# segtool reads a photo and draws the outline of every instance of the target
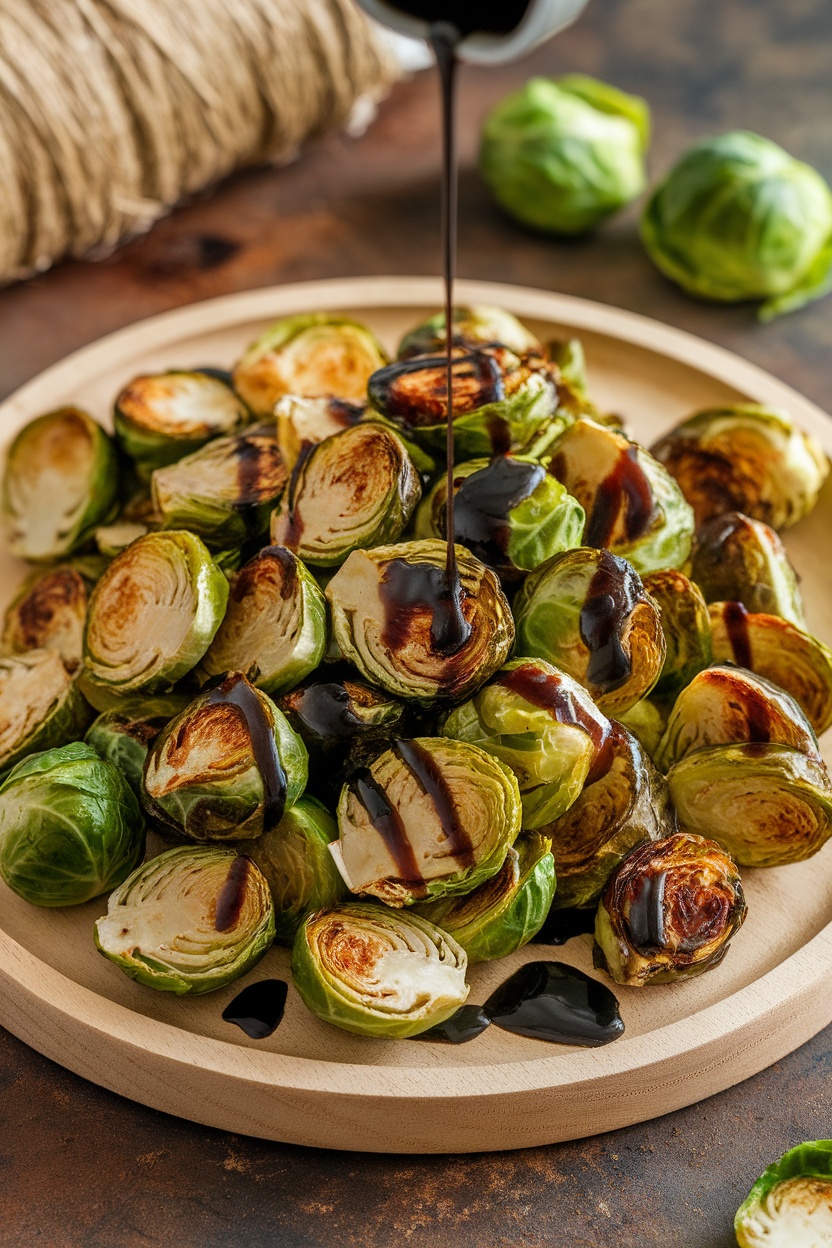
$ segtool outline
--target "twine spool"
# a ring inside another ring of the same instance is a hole
[[[42,271],[60,257],[108,250],[125,237],[145,230],[178,200],[212,183],[240,166],[291,158],[306,137],[346,121],[357,99],[382,95],[397,72],[392,58],[351,0],[0,0],[0,282]]]

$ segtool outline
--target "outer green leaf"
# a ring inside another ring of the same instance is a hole
[[[742,1248],[821,1248],[832,1240],[832,1140],[819,1140],[798,1144],[766,1169],[756,1182],[735,1216],[734,1227],[738,1245]]]

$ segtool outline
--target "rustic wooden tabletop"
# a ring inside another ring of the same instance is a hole
[[[790,1057],[734,1090],[652,1123],[568,1145],[475,1157],[392,1158],[306,1150],[227,1135],[136,1106],[69,1074],[0,1031],[0,1246],[41,1244],[54,1248],[245,1248],[367,1248],[523,1245],[527,1248],[730,1248],[732,1214],[762,1167],[799,1140],[832,1135],[832,1028]],[[747,307],[721,308],[692,303],[656,273],[639,247],[636,210],[627,211],[589,240],[566,243],[541,240],[508,223],[492,206],[474,168],[479,120],[487,106],[534,73],[589,72],[647,97],[653,110],[652,174],[660,175],[686,143],[707,134],[741,126],[770,136],[832,178],[832,129],[829,125],[832,12],[824,0],[593,0],[576,27],[524,62],[496,71],[465,71],[462,90],[460,275],[560,290],[632,309],[696,332],[758,362],[827,407],[832,378],[832,300],[764,327]],[[5,394],[69,351],[122,325],[184,303],[254,286],[330,276],[438,272],[438,145],[436,88],[431,75],[399,85],[364,138],[330,136],[317,142],[290,168],[249,172],[177,213],[102,263],[67,263],[47,275],[0,293],[0,389]]]

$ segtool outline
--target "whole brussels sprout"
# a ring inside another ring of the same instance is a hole
[[[83,648],[83,635],[90,591],[94,582],[70,562],[46,569],[37,569],[26,578],[4,613],[2,633],[2,649],[8,653],[21,654],[36,649],[48,649],[56,652],[69,672],[74,672],[81,663]]]
[[[92,712],[79,690],[76,678],[71,677],[55,650],[33,650],[24,654],[0,658],[0,772],[5,771],[32,753],[68,744],[82,736],[92,717]]]
[[[92,746],[77,742],[34,754],[17,765],[0,785],[0,875],[12,890],[32,904],[49,907],[81,904],[115,887],[133,870],[144,854],[144,823],[137,799],[117,768],[100,758]]]
[[[666,640],[666,653],[660,676],[653,690],[653,696],[663,698],[674,697],[687,686],[696,674],[710,664],[712,655],[711,629],[708,607],[700,588],[679,571],[669,569],[651,573],[643,578],[645,592],[655,601],[660,611],[661,625]]]
[[[366,403],[356,403],[328,396],[309,397],[294,395],[284,395],[278,402],[275,409],[278,448],[286,468],[290,472],[306,448],[315,445],[357,423],[362,417],[366,409]]]
[[[649,111],[645,101],[592,78],[575,74],[557,80],[537,77],[499,103],[485,119],[480,154],[480,170],[500,206],[521,223],[546,232],[569,234],[583,233],[640,194],[646,185],[644,158],[649,139]]]
[[[795,309],[827,293],[832,284],[832,193],[821,175],[766,138],[744,131],[734,131],[702,141],[691,148],[653,191],[642,218],[642,239],[650,257],[665,274],[695,296],[722,301],[763,300],[759,314],[763,321]]]
[[[188,700],[186,696],[170,694],[146,699],[125,699],[118,707],[101,713],[90,726],[84,739],[106,761],[117,767],[137,796],[141,797],[143,772],[148,752],[164,726],[183,709]]]
[[[738,1248],[819,1248],[832,1241],[832,1140],[818,1140],[798,1144],[766,1169],[756,1182],[735,1216],[734,1227]]]
[[[502,345],[518,356],[543,354],[542,344],[514,315],[500,308],[488,305],[454,306],[452,317],[454,346],[467,347]],[[445,312],[439,311],[404,335],[399,345],[397,359],[404,360],[417,356],[441,354],[446,348]]]
[[[802,628],[805,624],[804,608],[796,574],[781,540],[772,528],[739,513],[727,513],[707,521],[697,532],[691,560],[691,575],[707,601],[738,601],[749,611],[778,615]]]

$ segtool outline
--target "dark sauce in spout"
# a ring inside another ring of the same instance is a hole
[[[590,738],[595,748],[595,755],[585,784],[590,784],[601,778],[608,772],[612,762],[612,735],[609,724],[599,711],[596,717],[577,702],[561,680],[554,674],[548,673],[530,663],[503,674],[499,679],[499,684],[517,694],[533,705],[548,712],[560,723],[579,726]]]
[[[447,853],[466,867],[474,863],[474,855],[471,841],[460,818],[442,770],[429,752],[413,741],[397,740],[393,746],[395,752],[408,768],[421,788],[430,799],[437,813],[448,848]]]
[[[239,919],[245,900],[247,884],[252,863],[246,856],[238,855],[232,862],[227,876],[218,895],[215,912],[215,930],[219,932],[227,932],[235,927]]]
[[[540,465],[517,460],[507,456],[498,456],[486,467],[463,479],[456,493],[455,504],[455,538],[483,562],[501,571],[514,571],[507,554],[510,534],[508,519],[509,512],[526,499],[545,477],[545,469]]]
[[[349,786],[357,799],[364,807],[372,823],[384,842],[396,866],[399,880],[408,886],[417,898],[427,896],[424,879],[416,859],[414,851],[399,813],[388,799],[384,789],[374,778],[369,769],[364,768],[356,775]]]
[[[283,1018],[288,991],[288,985],[284,980],[268,979],[249,985],[240,992],[235,997],[222,1013],[223,1020],[236,1025],[252,1039],[263,1039],[273,1034]]]
[[[390,6],[401,12],[430,23],[449,23],[456,27],[460,38],[476,32],[495,35],[508,34],[515,30],[522,20],[529,6],[529,0],[480,0],[476,3],[466,0],[398,0]]]
[[[206,690],[208,705],[224,704],[233,706],[243,721],[249,734],[255,763],[261,777],[264,793],[263,826],[264,832],[277,825],[284,812],[287,789],[287,778],[280,759],[269,714],[257,693],[240,673],[232,673],[221,678]]]
[[[469,1042],[479,1036],[490,1024],[490,1020],[485,1014],[482,1007],[474,1004],[462,1006],[447,1020],[414,1037],[412,1039],[446,1043],[455,1045]]]
[[[645,534],[649,528],[655,512],[652,491],[648,480],[638,461],[638,449],[634,444],[622,449],[612,470],[599,486],[588,521],[584,540],[587,546],[601,548],[610,546],[619,515],[623,515],[625,537],[628,542],[634,542]]]
[[[734,658],[737,665],[748,669],[752,669],[752,657],[747,608],[740,602],[725,602],[723,609],[723,619]]]
[[[653,873],[645,872],[633,881],[627,918],[627,923],[634,946],[641,951],[660,950],[666,945],[665,916],[665,885],[667,876],[666,872]]]
[[[534,943],[555,946],[563,945],[575,936],[594,933],[596,913],[595,909],[564,908],[559,910],[551,909],[542,927],[532,939]]]
[[[554,1043],[598,1047],[617,1039],[624,1031],[616,997],[606,986],[580,971],[559,962],[535,961],[522,966],[488,998],[482,1010],[493,1024],[513,1033]]]
[[[641,598],[642,586],[637,573],[627,561],[612,554],[607,550],[601,550],[596,569],[581,610],[579,624],[581,637],[591,654],[586,675],[589,683],[604,693],[620,688],[629,678],[632,670],[630,659],[624,650],[621,639],[627,619]]]

